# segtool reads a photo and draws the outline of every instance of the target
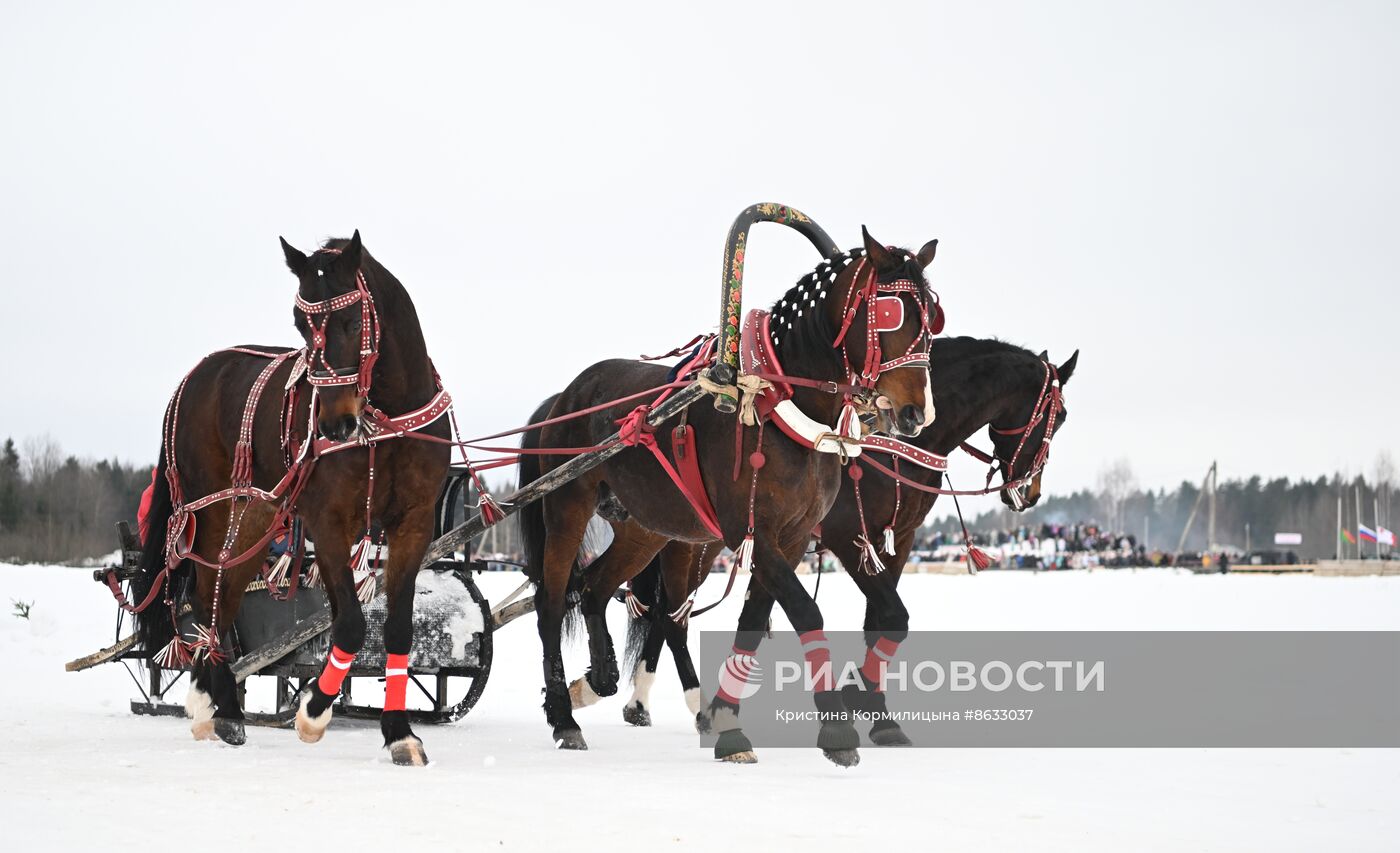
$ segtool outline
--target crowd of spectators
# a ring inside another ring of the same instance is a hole
[[[1036,526],[1023,525],[1013,529],[972,532],[972,540],[1003,569],[1042,569],[1046,570],[1095,567],[1138,567],[1174,565],[1174,556],[1159,550],[1149,552],[1134,534],[1109,531],[1092,522],[1064,525],[1046,523]],[[916,544],[915,559],[942,560],[954,551],[960,555],[965,544],[961,532],[949,533],[938,531],[921,537]]]

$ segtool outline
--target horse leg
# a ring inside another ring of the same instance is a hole
[[[562,655],[562,630],[567,604],[566,598],[575,560],[592,512],[592,506],[585,500],[569,500],[566,495],[572,489],[566,488],[544,499],[546,533],[543,551],[541,579],[537,586],[535,597],[538,628],[542,644],[545,687],[544,709],[558,749],[585,750],[588,746],[573,715]]]
[[[191,733],[196,741],[212,740],[216,739],[213,720],[215,707],[211,697],[210,668],[206,660],[202,659],[192,667],[190,684],[185,701],[186,716],[191,719]]]
[[[298,737],[305,743],[316,743],[322,738],[332,718],[332,705],[364,641],[365,621],[354,587],[353,575],[349,565],[350,548],[342,529],[341,535],[312,536],[317,545],[317,561],[322,583],[328,596],[335,601],[331,635],[332,642],[322,674],[302,694],[295,720]]]
[[[726,762],[746,764],[756,763],[757,759],[752,744],[743,733],[739,723],[740,702],[749,692],[751,674],[754,664],[753,657],[766,630],[773,603],[772,598],[760,592],[761,586],[751,580],[740,615],[731,654],[721,666],[718,689],[708,708],[709,725],[718,735],[714,750],[715,758]]]
[[[590,666],[585,676],[572,682],[569,688],[572,707],[576,709],[594,704],[602,697],[616,693],[619,676],[612,640],[606,624],[606,606],[619,587],[642,571],[651,560],[668,543],[664,537],[650,532],[633,522],[614,525],[615,538],[603,554],[589,567],[581,599],[581,606],[589,638]]]
[[[381,732],[394,764],[405,766],[425,766],[428,762],[421,740],[412,732],[406,705],[409,659],[413,636],[413,607],[419,566],[433,533],[432,507],[414,507],[387,535],[389,554],[385,575],[387,612],[383,631],[386,667],[385,700],[381,717]]]
[[[218,646],[222,654],[216,661],[205,651],[195,669],[196,674],[186,699],[186,709],[194,721],[190,729],[196,740],[211,739],[211,735],[228,744],[237,746],[247,742],[237,682],[230,669],[231,629],[248,585],[256,576],[266,557],[265,549],[248,558],[228,567],[222,572],[201,565],[196,570],[196,594],[201,620],[207,627],[211,622],[219,628]],[[240,552],[253,546],[265,528],[262,513],[250,512],[244,520],[245,526],[234,544],[233,551]],[[211,621],[217,585],[221,588],[217,590],[218,610]],[[217,557],[217,548],[214,552],[207,559]]]
[[[697,732],[704,735],[710,732],[710,716],[704,712],[699,680],[688,647],[688,632],[689,608],[682,619],[677,619],[665,613],[661,614],[666,643],[671,651],[677,670],[686,703],[693,716]],[[691,547],[683,554],[663,554],[663,599],[687,602],[709,574],[709,569],[723,543],[710,543]]]
[[[633,692],[623,710],[623,721],[635,726],[651,726],[649,695],[659,663],[660,654],[665,641],[665,623],[670,621],[666,613],[666,598],[663,593],[657,597],[650,610],[640,618],[646,623],[647,632],[642,652],[633,675]]]
[[[814,600],[796,576],[795,565],[805,549],[807,536],[805,532],[797,544],[787,550],[794,556],[790,559],[760,538],[756,540],[754,574],[760,585],[762,593],[770,596],[783,608],[801,643],[807,668],[814,682],[814,701],[821,723],[817,744],[827,758],[840,766],[855,766],[859,761],[859,738],[841,694],[835,689],[828,641],[824,632],[822,615]],[[760,593],[751,583],[750,594],[756,597]]]
[[[908,634],[909,615],[896,589],[897,576],[888,571],[877,575],[854,572],[850,576],[867,599],[867,615],[864,627],[867,650],[865,659],[860,671],[862,685],[847,684],[841,692],[848,708],[868,714],[874,720],[868,736],[876,746],[911,746],[912,742],[889,716],[883,684],[885,669]],[[833,549],[844,565],[857,565],[860,558],[858,547],[848,541]],[[899,537],[892,565],[902,565],[912,547],[914,530]]]

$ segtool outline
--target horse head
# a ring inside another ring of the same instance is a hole
[[[377,357],[380,331],[374,300],[368,288],[362,266],[364,256],[359,231],[339,248],[321,248],[309,256],[281,240],[288,269],[299,279],[294,316],[296,326],[306,343],[308,381],[316,388],[320,402],[316,429],[321,436],[341,442],[358,435],[367,400],[374,362]]]
[[[1038,364],[1027,373],[1028,378],[1019,392],[1009,398],[1003,412],[988,425],[995,461],[1005,484],[1015,484],[1000,491],[1002,502],[1013,511],[1022,512],[1038,503],[1052,439],[1068,418],[1062,390],[1075,371],[1078,354],[1077,349],[1066,362],[1056,367],[1043,350],[1038,359]]]

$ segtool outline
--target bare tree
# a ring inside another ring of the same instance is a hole
[[[1137,484],[1131,465],[1126,458],[1120,458],[1101,468],[1097,479],[1099,495],[1108,519],[1110,531],[1117,532],[1124,530],[1123,505],[1127,498],[1136,490]]]

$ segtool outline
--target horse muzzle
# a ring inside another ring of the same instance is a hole
[[[354,440],[360,436],[362,423],[359,417],[348,414],[344,414],[324,419],[318,422],[318,430],[322,437],[337,442],[345,442]]]

